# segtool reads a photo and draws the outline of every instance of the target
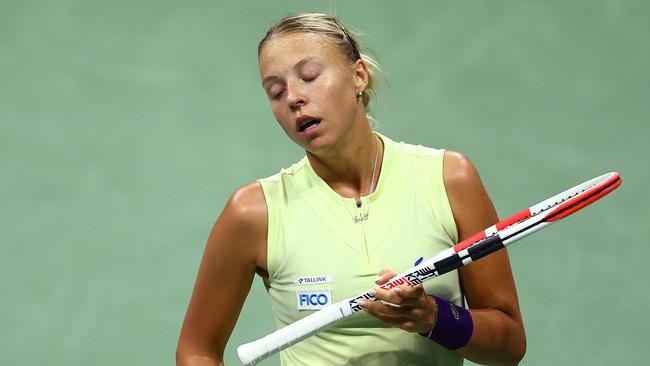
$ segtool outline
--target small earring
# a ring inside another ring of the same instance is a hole
[[[356,96],[357,101],[360,101],[362,99],[363,95],[363,91],[359,91]]]

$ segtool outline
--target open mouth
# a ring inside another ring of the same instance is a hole
[[[322,121],[319,119],[310,119],[312,120],[307,120],[301,123],[298,128],[299,132],[303,132],[305,131],[309,128],[313,126],[317,125]]]

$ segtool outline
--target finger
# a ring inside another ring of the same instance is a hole
[[[404,298],[419,298],[426,294],[422,285],[412,286],[406,286],[402,285],[404,286],[399,286],[397,292]]]
[[[386,290],[379,287],[372,290],[376,299],[397,305],[414,307],[417,306],[421,306],[425,303],[422,298],[424,293],[423,289],[413,289],[412,287],[404,286],[396,287],[390,290]]]
[[[381,319],[392,324],[396,324],[401,323],[408,320],[409,309],[394,305],[377,301],[366,301],[359,305],[361,305],[367,313],[371,315]]]
[[[422,332],[430,328],[430,326],[426,325],[427,313],[425,308],[413,308],[387,304],[375,301],[369,301],[364,304],[365,311],[369,314],[385,322],[407,331],[415,331]]]
[[[416,322],[411,321],[407,321],[399,325],[399,329],[400,328],[403,330],[410,332],[416,332],[423,333],[421,332],[420,332]]]
[[[378,275],[375,280],[375,284],[382,285],[390,281],[393,277],[397,275],[398,274],[388,269],[382,269]]]
[[[374,314],[385,316],[402,318],[404,320],[418,321],[425,316],[427,312],[427,308],[415,308],[407,306],[401,306],[378,302],[369,302],[367,308],[368,310]]]
[[[404,323],[411,320],[408,320],[398,315],[393,315],[381,313],[374,312],[371,310],[367,310],[367,313],[372,316],[386,323],[399,327]]]
[[[395,305],[402,305],[403,301],[404,300],[400,294],[401,289],[397,288],[394,288],[390,290],[386,290],[379,287],[375,288],[371,290],[377,300],[381,300]]]

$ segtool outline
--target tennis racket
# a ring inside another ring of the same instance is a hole
[[[618,173],[613,172],[597,177],[556,195],[514,215],[468,238],[396,276],[380,287],[388,290],[401,285],[414,286],[473,262],[494,252],[559,220],[581,209],[606,195],[623,183]],[[258,340],[239,346],[237,350],[241,362],[246,366],[253,365],[267,357],[280,351],[316,333],[329,326],[362,310],[358,303],[360,299],[375,300],[368,290],[356,296],[342,300],[278,330]]]

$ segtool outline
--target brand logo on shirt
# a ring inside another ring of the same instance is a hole
[[[354,223],[358,223],[363,221],[368,220],[369,215],[368,215],[367,211],[366,213],[360,214],[356,216],[353,216],[353,219]]]
[[[297,306],[298,310],[318,310],[332,304],[331,290],[323,290],[321,291],[300,291],[296,292],[297,300]]]
[[[293,282],[298,285],[303,285],[320,284],[329,283],[333,282],[333,276],[331,275],[321,275],[317,276],[307,276],[298,278]]]

